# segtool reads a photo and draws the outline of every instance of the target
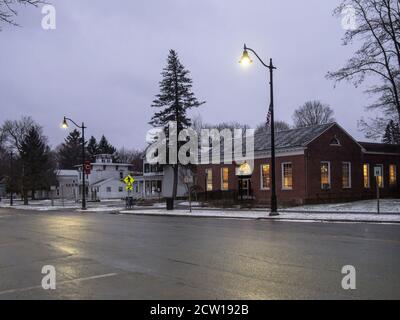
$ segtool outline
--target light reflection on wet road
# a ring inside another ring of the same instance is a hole
[[[217,299],[320,299],[400,298],[400,225],[308,223],[168,217],[117,215],[99,213],[35,212],[0,209],[0,299]],[[341,267],[351,264],[357,269],[357,290],[344,291],[341,287]],[[43,290],[40,285],[42,277],[41,271],[42,265],[55,265],[57,273],[57,289],[52,291]]]

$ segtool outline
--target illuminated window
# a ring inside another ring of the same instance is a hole
[[[330,166],[330,162],[321,162],[321,168],[320,166],[321,176],[321,189],[326,190],[326,189],[330,189],[331,185]]]
[[[363,164],[363,182],[364,188],[370,188],[370,171],[369,164]]]
[[[221,169],[221,189],[224,190],[229,190],[229,168],[225,168],[227,167]]]
[[[206,169],[205,174],[206,172],[206,187],[207,191],[212,191],[213,189],[212,173],[212,169]]]
[[[342,187],[345,188],[351,188],[351,163],[349,162],[343,162],[342,165]]]
[[[270,165],[268,164],[265,164],[261,165],[261,189],[263,189],[265,190],[270,188]]]
[[[380,173],[380,175],[376,176],[376,180],[377,184],[379,187],[379,188],[383,188],[384,187],[383,174],[383,165],[376,165],[376,167],[380,167],[381,168]]]
[[[396,165],[392,164],[390,165],[389,166],[389,185],[392,187],[397,185],[396,167]]]
[[[287,190],[291,190],[293,187],[293,176],[292,163],[282,163],[282,189]]]

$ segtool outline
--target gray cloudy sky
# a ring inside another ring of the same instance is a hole
[[[194,91],[198,98],[208,102],[196,111],[207,122],[238,121],[254,126],[264,121],[268,103],[267,76],[264,70],[257,62],[244,71],[238,63],[244,41],[266,60],[272,57],[278,68],[275,79],[276,117],[290,122],[293,110],[308,99],[319,99],[331,105],[340,124],[358,139],[363,139],[362,133],[358,132],[356,124],[363,112],[368,98],[362,91],[344,82],[334,89],[332,82],[325,79],[326,72],[341,67],[353,50],[341,46],[342,29],[340,20],[331,15],[339,0],[289,0],[285,1],[271,0],[246,1],[186,0],[109,1],[101,0],[51,0],[57,11],[57,29],[51,32],[41,29],[41,9],[20,9],[17,21],[21,24],[20,28],[5,26],[0,34],[0,104],[1,108],[0,121],[18,118],[23,115],[30,115],[42,125],[53,147],[58,145],[67,134],[58,127],[64,114],[78,121],[85,121],[89,135],[99,136],[104,133],[115,146],[142,147],[153,110],[150,105],[158,89],[158,82],[170,48],[176,49],[182,62],[191,72],[194,83]]]

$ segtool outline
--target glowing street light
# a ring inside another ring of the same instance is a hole
[[[61,128],[66,129],[68,129],[69,126],[67,122],[66,118],[65,116],[61,125]]]
[[[86,127],[85,126],[83,122],[81,126],[80,126],[75,122],[71,119],[64,116],[61,126],[61,128],[66,129],[70,128],[69,127],[67,120],[71,121],[77,128],[81,129],[82,135],[82,186],[82,210],[86,210],[86,194],[85,175],[85,170],[84,172],[85,164],[85,137],[84,132]]]
[[[247,66],[251,64],[253,62],[249,55],[245,44],[244,46],[244,50],[241,58],[239,62],[242,66]]]
[[[239,63],[244,66],[247,66],[251,64],[252,60],[249,55],[248,51],[252,52],[256,56],[263,66],[269,69],[270,79],[270,105],[268,113],[269,123],[270,121],[271,137],[271,204],[270,215],[273,216],[278,215],[277,208],[276,184],[275,165],[275,143],[274,120],[274,110],[273,87],[273,70],[277,68],[273,64],[271,58],[269,65],[264,62],[253,49],[246,47],[246,43],[244,46],[243,53]]]

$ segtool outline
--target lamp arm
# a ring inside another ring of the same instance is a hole
[[[256,52],[256,51],[246,46],[244,48],[247,50],[251,51],[258,59],[264,67],[271,69],[275,69],[277,68],[273,66],[271,62],[271,65],[268,65],[264,63],[264,62],[259,56]]]
[[[65,119],[70,121],[77,127],[81,129],[85,128],[87,127],[82,126],[84,125],[80,126],[74,121],[70,118],[64,117]]]

